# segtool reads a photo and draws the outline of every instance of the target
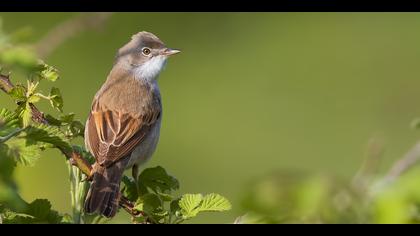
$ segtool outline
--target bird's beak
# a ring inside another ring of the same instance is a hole
[[[170,56],[181,52],[180,50],[168,48],[165,48],[161,53],[161,55]]]

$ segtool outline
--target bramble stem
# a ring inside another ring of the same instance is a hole
[[[86,181],[82,181],[83,179],[83,175],[81,171],[81,170],[74,166],[69,162],[68,166],[69,170],[71,187],[70,195],[71,193],[71,199],[73,214],[73,223],[78,224],[84,223],[83,218],[83,211],[82,211],[84,204],[85,197],[89,187],[87,182]]]
[[[76,167],[84,174],[88,177],[87,180],[90,180],[91,173],[92,167],[88,161],[83,158],[82,154],[78,152],[74,149],[69,152],[63,149],[58,148],[66,157],[70,161],[71,165]],[[125,197],[122,194],[119,203],[120,207],[127,211],[130,215],[134,216],[138,216],[143,213],[134,209],[134,204]],[[32,112],[32,120],[35,122],[44,124],[48,125],[48,122],[43,113],[34,105],[31,102],[30,105]],[[13,83],[10,80],[10,76],[6,75],[0,74],[0,89],[6,93],[10,93],[10,92],[14,87]],[[10,138],[7,136],[2,139]],[[2,141],[0,138],[0,142]],[[22,130],[18,131],[21,132]]]

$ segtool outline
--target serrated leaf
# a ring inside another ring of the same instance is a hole
[[[74,138],[78,136],[84,137],[84,130],[85,128],[83,124],[79,121],[72,121],[68,128],[68,135]]]
[[[6,210],[3,215],[3,224],[29,224],[34,218],[33,216],[23,213],[18,213],[8,210]]]
[[[26,92],[27,96],[26,94],[27,97],[35,93],[36,90],[39,84],[39,82],[36,82],[30,81],[28,79],[27,84],[27,94]]]
[[[55,82],[59,77],[58,70],[52,66],[46,64],[42,64],[41,67],[41,73],[40,71],[39,75],[42,79],[46,79],[50,81]]]
[[[71,145],[70,145],[68,140],[65,136],[63,132],[57,127],[50,126],[43,124],[34,124],[34,125],[25,130],[26,135],[24,136],[29,144],[35,144],[39,142],[47,143],[66,151],[71,151],[72,149]]]
[[[40,157],[40,150],[38,146],[36,145],[28,145],[26,144],[26,140],[21,138],[14,138],[7,141],[6,144],[8,146],[7,155],[8,157],[12,158],[21,164],[25,166],[33,166],[35,163]]]
[[[150,193],[143,195],[142,198],[143,204],[143,208],[146,213],[152,213],[158,210],[162,205],[160,204],[162,204],[159,198],[156,194]]]
[[[31,95],[28,99],[28,101],[27,99],[28,103],[35,103],[39,101],[40,99],[40,97],[36,95]]]
[[[32,118],[32,110],[29,104],[29,103],[26,102],[19,105],[16,111],[18,113],[22,123],[22,125],[24,128],[28,126],[31,122]]]
[[[184,194],[181,198],[178,203],[180,208],[181,208],[181,212],[184,219],[192,218],[193,217],[197,215],[199,211],[198,208],[203,198],[204,197],[200,194]]]
[[[124,182],[124,186],[122,189],[124,196],[128,198],[131,201],[136,201],[136,200],[138,197],[137,188],[133,178],[129,177],[124,175],[122,179],[123,184]]]
[[[2,180],[6,182],[10,182],[11,180],[13,171],[15,167],[15,163],[14,158],[9,156],[9,149],[8,145],[1,143],[0,144],[0,180]]]
[[[61,222],[63,217],[58,214],[59,213],[51,209],[52,207],[50,202],[46,199],[37,199],[32,202],[29,205],[25,213],[35,217],[34,218],[33,221],[39,223],[50,223],[57,224]]]
[[[229,210],[231,209],[231,205],[229,201],[224,197],[220,195],[215,193],[213,193],[206,195],[202,200],[202,202],[198,208],[200,212],[203,211],[224,211]]]
[[[167,213],[164,209],[162,203],[163,205],[163,203],[157,195],[152,193],[147,193],[140,198],[142,198],[143,206],[143,212],[146,214],[155,221],[157,222],[164,217]]]
[[[143,211],[144,204],[143,199],[139,198],[138,198],[134,205],[134,209],[138,211]]]
[[[19,119],[17,115],[13,112],[3,108],[4,109],[0,109],[0,136],[5,136],[9,134],[18,128],[19,128]]]
[[[65,224],[69,224],[73,223],[73,219],[71,215],[67,214],[64,214],[60,223]]]
[[[169,202],[173,200],[173,196],[169,194],[159,192],[156,194],[158,194],[160,198],[164,201]]]
[[[45,219],[48,215],[51,208],[52,207],[50,202],[48,200],[44,199],[36,199],[36,200],[29,204],[28,209],[26,212],[28,214],[34,217],[35,218]]]
[[[13,212],[9,211],[5,219],[4,223],[13,224],[20,224],[41,223],[48,223],[57,224],[62,222],[63,218],[55,211],[51,209],[51,204],[48,200],[44,199],[37,199],[31,203],[27,205],[26,210],[22,212]]]
[[[53,87],[50,92],[50,103],[52,107],[62,112],[63,104],[63,99],[61,95],[61,93],[59,89],[55,87]]]
[[[49,125],[57,126],[61,126],[62,124],[62,122],[58,119],[57,119],[54,117],[48,114],[45,117],[45,118],[48,122]]]
[[[74,113],[70,113],[65,115],[61,115],[60,114],[59,119],[62,123],[69,124],[74,121],[75,114]]]
[[[151,189],[155,192],[160,192],[164,193],[179,189],[179,183],[177,179],[171,176],[167,173],[165,169],[160,166],[157,166],[157,167],[145,169],[140,175],[139,178],[139,183],[142,185]]]
[[[14,86],[12,90],[10,90],[9,95],[14,99],[18,101],[25,101],[26,99],[26,88],[23,86],[18,84]]]
[[[177,215],[177,211],[178,213],[181,209],[179,205],[180,198],[174,200],[172,200],[170,204],[170,211],[174,214],[176,215],[174,216],[179,216]]]

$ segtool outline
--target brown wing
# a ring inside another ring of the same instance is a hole
[[[146,109],[142,109],[141,114],[132,114],[121,109],[107,109],[106,105],[94,104],[87,123],[88,133],[88,137],[89,146],[93,155],[95,156],[97,162],[101,165],[109,166],[123,157],[127,155],[142,141],[159,118],[161,111],[160,106],[147,106]]]

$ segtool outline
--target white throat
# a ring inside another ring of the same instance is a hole
[[[136,79],[140,79],[148,81],[152,81],[156,79],[165,66],[167,61],[167,57],[165,56],[160,55],[152,58],[142,65],[135,68],[134,72]]]

